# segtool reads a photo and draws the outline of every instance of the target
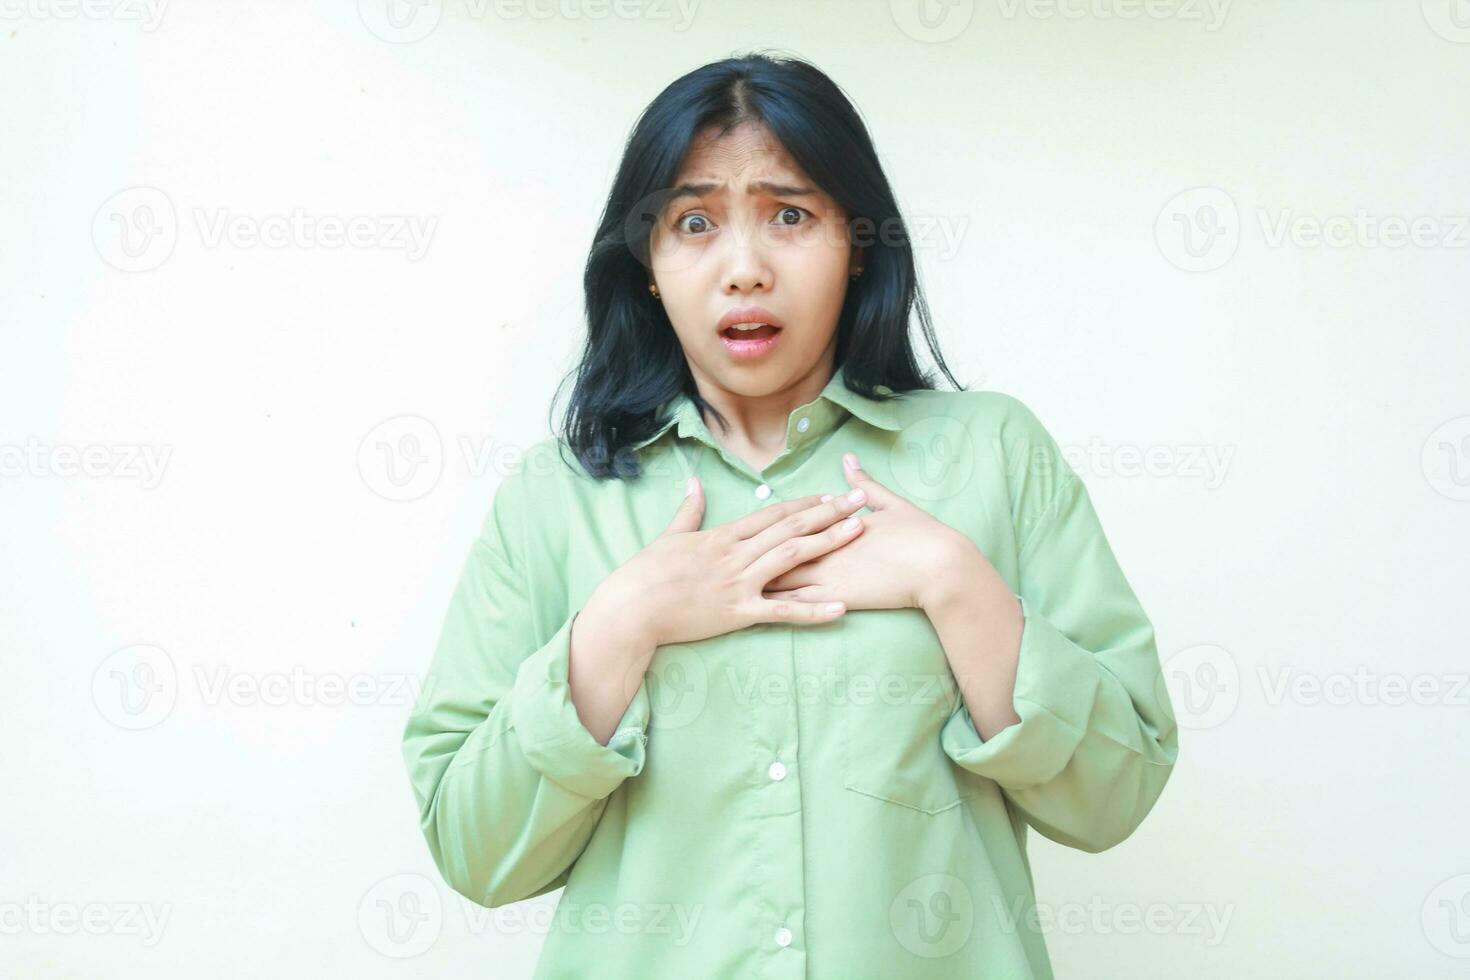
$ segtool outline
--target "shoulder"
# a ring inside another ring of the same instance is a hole
[[[481,529],[481,538],[491,543],[498,540],[507,547],[518,548],[531,539],[547,544],[566,523],[557,516],[565,514],[575,497],[594,481],[582,468],[571,451],[554,437],[548,437],[520,451],[507,451],[494,463],[502,476],[494,491],[490,507]]]
[[[921,425],[949,431],[952,444],[961,439],[976,456],[976,464],[993,470],[1004,481],[1016,526],[1023,534],[1065,494],[1084,491],[1082,481],[1067,459],[1060,442],[1034,409],[1021,398],[1001,390],[975,390],[953,391],[918,390],[905,393],[896,414],[906,430]]]

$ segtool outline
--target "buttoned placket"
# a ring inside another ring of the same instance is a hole
[[[777,975],[805,976],[805,953],[797,938],[805,919],[805,883],[800,872],[804,859],[802,787],[798,762],[800,719],[797,674],[800,646],[813,640],[799,636],[791,624],[768,623],[749,628],[752,668],[776,674],[773,684],[758,683],[753,690],[786,692],[768,701],[759,698],[750,707],[756,752],[770,760],[758,778],[751,811],[760,824],[759,840],[765,864],[798,869],[798,873],[777,875],[757,886],[761,907],[769,911],[769,939],[784,965],[775,971]],[[787,446],[761,471],[723,449],[687,402],[680,416],[677,435],[692,438],[716,450],[724,463],[753,483],[750,512],[784,498],[781,488],[789,488],[809,463],[819,441],[834,434],[846,419],[847,410],[823,398],[794,410],[788,419]],[[674,446],[688,470],[688,460],[676,438]]]
[[[800,872],[804,859],[803,812],[799,758],[800,704],[796,694],[798,663],[831,655],[832,631],[803,633],[790,624],[765,623],[746,630],[752,644],[752,668],[777,673],[775,684],[756,683],[755,689],[787,692],[768,704],[759,697],[751,707],[756,756],[768,760],[763,771],[753,775],[752,815],[758,822],[762,864],[796,868],[798,873],[777,875],[755,887],[762,908],[768,911],[772,952],[781,962],[772,972],[801,978],[806,972],[804,944],[799,939],[805,923],[805,882]],[[760,471],[726,450],[713,436],[691,400],[679,399],[673,444],[687,475],[696,475],[679,442],[689,437],[716,451],[725,464],[748,480],[751,490],[749,512],[780,501],[799,480],[821,442],[837,433],[853,410],[825,396],[794,410],[788,418],[786,447]],[[854,402],[875,424],[891,424],[886,408]],[[833,492],[841,489],[841,474],[833,471]],[[836,394],[847,401],[853,396],[846,392]],[[891,393],[887,386],[878,386],[883,394]]]

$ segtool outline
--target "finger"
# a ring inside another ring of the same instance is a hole
[[[702,487],[698,478],[691,476],[687,483],[686,494],[661,536],[675,533],[698,530],[702,523],[704,511],[704,499]]]
[[[836,600],[826,587],[814,584],[800,587],[763,591],[763,598],[774,599],[790,599],[807,602],[818,603]]]
[[[819,495],[813,494],[805,497],[773,503],[729,523],[738,541],[751,538],[784,517],[808,508],[820,502]]]
[[[809,603],[788,599],[774,599],[763,601],[756,621],[800,624],[827,622],[838,618],[846,612],[846,606],[840,602]]]
[[[871,477],[861,466],[855,454],[849,452],[844,454],[844,474],[851,486],[865,490],[869,498],[868,507],[875,511],[884,509],[901,499],[891,490]]]
[[[863,530],[863,518],[854,515],[815,533],[781,540],[750,564],[743,573],[763,586],[799,565],[839,548],[860,535]]]
[[[734,550],[735,557],[747,567],[786,540],[815,533],[829,527],[862,507],[868,498],[867,491],[858,489],[840,497],[828,495],[831,499],[787,515],[740,544]]]

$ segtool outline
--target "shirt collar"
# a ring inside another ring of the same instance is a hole
[[[865,397],[847,386],[843,368],[839,367],[815,400],[793,410],[788,419],[788,446],[793,447],[800,443],[818,438],[835,429],[842,421],[845,413],[849,413],[864,422],[878,428],[893,431],[903,428],[891,401],[879,401]],[[665,419],[658,429],[630,448],[636,451],[658,439],[672,427],[680,438],[693,436],[714,446],[714,441],[697,408],[687,394],[682,392],[661,405],[657,414]],[[893,390],[883,384],[874,387],[879,394],[891,395]],[[803,418],[807,423],[805,430],[799,427]]]

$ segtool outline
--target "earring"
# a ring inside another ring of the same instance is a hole
[[[660,295],[657,287],[655,283],[649,283],[648,287],[650,292],[654,297],[658,297]]]
[[[850,278],[855,280],[861,275],[863,270],[862,268],[858,268],[856,271],[850,274]]]

